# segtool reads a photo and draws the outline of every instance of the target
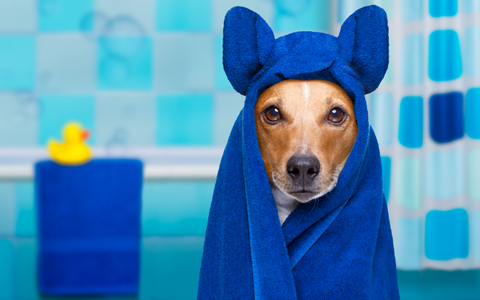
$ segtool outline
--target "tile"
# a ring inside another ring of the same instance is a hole
[[[423,18],[423,12],[424,0],[402,0],[401,3],[401,11],[402,19],[404,22],[408,22],[422,20]]]
[[[36,42],[34,37],[26,35],[13,36],[5,35],[0,37],[0,90],[32,90],[35,86],[35,70]]]
[[[209,92],[212,91],[215,85],[215,62],[214,58],[215,52],[214,37],[209,34],[161,34],[156,36],[155,45],[155,54],[154,63],[156,88],[163,92],[186,92],[190,91],[197,92],[205,91]]]
[[[418,33],[408,35],[403,38],[402,53],[402,83],[409,86],[412,85],[418,85],[423,83],[423,67],[424,63],[423,56],[423,34]]]
[[[431,16],[436,18],[441,17],[449,17],[454,16],[457,14],[458,10],[458,5],[457,0],[429,0],[429,12]]]
[[[459,92],[452,92],[448,93],[431,95],[429,103],[430,135],[433,140],[438,143],[447,143],[462,138],[464,134],[464,114],[463,95]]]
[[[299,0],[276,0],[274,3],[275,10],[274,19],[274,24],[273,28],[277,32],[314,31],[319,32],[329,32],[331,28],[331,1]]]
[[[157,250],[158,238],[144,237],[142,240],[141,253],[140,282],[138,300],[154,300],[155,294],[158,290],[158,288],[155,284],[155,261]]]
[[[423,98],[420,96],[409,96],[402,98],[400,105],[399,120],[399,128],[398,137],[400,144],[405,147],[412,148],[418,148],[422,147],[423,143]]]
[[[395,235],[394,234],[395,257],[398,269],[407,270],[416,270],[421,267],[422,251],[422,242],[421,237],[422,227],[422,223],[420,219],[402,218],[397,221]]]
[[[34,188],[34,184],[32,181],[20,180],[15,182],[15,196],[17,217],[16,228],[16,235],[19,237],[35,237],[37,232],[35,201]]]
[[[138,35],[148,35],[156,33],[156,0],[142,0],[140,6],[138,0],[95,0],[95,10],[104,18],[103,22],[105,27],[103,33],[107,35],[125,36]]]
[[[0,183],[0,238],[11,237],[15,236],[16,218],[16,211],[15,194],[14,185],[13,181],[2,180]]]
[[[185,145],[213,145],[213,97],[209,94],[193,94],[165,95],[167,94],[158,96],[157,101],[157,144],[162,146]]]
[[[84,95],[41,95],[39,98],[40,111],[38,128],[39,132],[39,145],[47,145],[48,140],[52,138],[61,141],[63,140],[62,130],[67,123],[73,121],[77,121],[86,129],[90,131],[90,136],[86,143],[91,145],[95,144],[94,107],[94,99],[92,96]]]
[[[199,181],[185,180],[183,181],[145,181],[143,191],[143,208],[142,218],[143,236],[204,236],[205,234],[211,200],[213,195],[214,181]]]
[[[429,52],[428,73],[431,80],[439,82],[457,79],[462,75],[462,61],[459,40],[458,34],[453,30],[435,30],[430,34],[429,41]]]
[[[426,257],[432,260],[445,261],[457,258],[466,258],[469,253],[469,235],[468,214],[464,209],[459,208],[445,211],[435,210],[429,212],[426,217],[425,232],[425,253]]]
[[[225,146],[227,142],[234,124],[240,112],[243,108],[245,97],[241,95],[236,92],[218,92],[215,94],[214,105],[214,144],[217,146]]]
[[[480,139],[480,118],[479,113],[480,115],[480,88],[472,88],[467,91],[465,98],[465,131],[468,136],[473,139]]]
[[[388,145],[392,144],[393,126],[392,118],[393,114],[393,95],[390,93],[378,92],[372,94],[370,98],[370,121],[371,125],[375,132],[375,134],[380,145]]]
[[[397,270],[397,273],[401,299],[418,300],[450,300],[454,299],[459,300],[467,300],[480,299],[480,271],[475,269],[471,270],[454,270],[450,271],[442,270],[425,269],[414,271],[403,271]]]
[[[13,277],[14,271],[14,256],[15,254],[13,245],[11,241],[7,239],[0,239],[0,299],[5,300],[14,299],[14,293],[13,289],[14,283]]]
[[[157,0],[156,13],[157,11],[157,31],[210,31],[212,28],[212,17],[213,11],[212,4],[212,0]]]
[[[0,3],[0,33],[31,33],[36,31],[37,27],[37,0],[2,0]]]
[[[185,237],[177,238],[160,238],[157,243],[154,270],[154,282],[156,289],[156,293],[154,299],[173,299],[180,300],[195,299],[197,294],[204,239],[203,237]]]
[[[0,101],[2,109],[0,111],[0,146],[5,147],[29,147],[36,146],[38,143],[37,131],[38,121],[38,103],[36,98],[33,93],[27,92],[16,92],[14,93],[4,93],[0,94]]]
[[[92,91],[96,89],[96,47],[94,43],[80,34],[53,34],[49,35],[40,35],[37,40],[37,88],[42,91],[61,92],[79,92]]]
[[[475,25],[467,28],[465,32],[464,44],[464,49],[465,61],[464,59],[465,74],[469,77],[476,78],[480,77],[480,57],[477,55],[480,51],[480,25]]]
[[[422,163],[420,158],[408,157],[404,157],[400,159],[399,158],[396,170],[395,197],[397,203],[401,206],[408,209],[417,210],[421,208],[422,200]]]
[[[440,152],[431,152],[426,157],[424,168],[424,178],[425,182],[424,189],[424,195],[439,200],[445,200],[463,195],[464,191],[464,166],[463,151],[459,150],[452,150],[454,151]]]
[[[387,202],[388,204],[390,194],[391,178],[391,158],[387,156],[383,156],[381,157],[382,175],[383,190]]]
[[[97,71],[98,75],[97,83],[100,90],[150,90],[153,86],[153,72],[152,68],[153,62],[153,47],[151,38],[142,36],[105,36],[99,38],[97,47],[98,51]]]
[[[218,34],[215,38],[215,88],[218,90],[225,90],[232,91],[234,90],[232,86],[225,73],[223,65],[223,36]]]
[[[38,27],[40,31],[48,32],[71,31],[88,31],[92,30],[93,26],[91,22],[82,24],[83,18],[94,10],[94,0],[38,0]]]
[[[424,272],[413,270],[402,270],[397,268],[397,275],[398,283],[400,298],[402,299],[419,300],[423,298],[421,290],[421,285],[420,278],[422,278],[422,273]]]
[[[14,280],[14,292],[16,300],[40,300],[41,298],[39,294],[37,286],[36,265],[37,245],[35,239],[31,238],[26,239],[19,239],[14,242],[15,249],[14,272],[13,282]]]
[[[111,146],[154,146],[156,141],[156,105],[154,96],[138,93],[120,93],[122,94],[101,95],[97,96],[95,103],[95,120],[97,136],[97,145],[110,147]]]
[[[479,186],[480,178],[480,150],[474,150],[467,153],[467,172],[468,180],[467,178],[468,189],[468,193],[469,197],[475,200],[480,200],[480,184]]]

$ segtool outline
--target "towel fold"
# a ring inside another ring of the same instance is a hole
[[[47,295],[124,294],[134,294],[138,293],[140,249],[140,235],[141,191],[143,179],[142,164],[139,160],[119,159],[103,159],[91,161],[84,165],[72,167],[59,165],[50,161],[36,163],[35,172],[36,203],[38,223],[38,276],[40,292]]]
[[[227,76],[235,89],[246,97],[244,107],[235,123],[221,161],[209,217],[199,284],[198,299],[399,299],[393,244],[386,203],[382,188],[382,179],[379,149],[375,136],[369,125],[365,94],[374,91],[380,83],[388,67],[388,26],[385,12],[377,6],[368,6],[357,11],[345,21],[337,38],[327,34],[312,32],[298,32],[275,39],[272,30],[260,16],[246,8],[236,7],[229,11],[225,19],[223,53],[224,66]],[[353,101],[358,128],[357,139],[336,186],[330,193],[297,207],[281,226],[256,137],[254,106],[259,95],[269,87],[285,79],[311,80],[316,79],[331,81],[342,87]]]

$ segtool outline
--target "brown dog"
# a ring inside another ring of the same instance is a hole
[[[285,80],[270,87],[260,95],[255,107],[255,119],[258,143],[275,200],[281,225],[298,203],[305,203],[326,194],[333,189],[353,147],[358,131],[352,102],[344,90],[334,83],[321,80]]]

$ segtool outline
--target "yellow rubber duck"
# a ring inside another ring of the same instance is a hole
[[[67,124],[64,128],[63,133],[65,140],[64,144],[51,139],[48,143],[48,150],[54,161],[60,164],[67,165],[80,165],[89,161],[91,157],[91,151],[87,145],[83,142],[89,137],[89,132],[83,129],[79,123],[73,122]]]

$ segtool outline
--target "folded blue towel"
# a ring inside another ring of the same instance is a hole
[[[134,294],[138,292],[140,249],[140,239],[141,189],[143,180],[142,163],[137,160],[94,160],[84,165],[72,167],[59,165],[50,161],[36,163],[35,174],[36,203],[38,223],[38,276],[40,293],[51,295],[110,294]]]
[[[299,32],[275,39],[272,31],[260,16],[246,8],[236,7],[229,11],[225,19],[223,52],[225,72],[236,91],[246,96],[244,107],[233,128],[220,165],[209,217],[199,284],[198,299],[399,299],[393,244],[386,203],[382,189],[382,179],[379,149],[375,136],[369,125],[365,94],[374,91],[380,83],[388,67],[388,26],[385,12],[377,6],[368,6],[357,11],[345,21],[337,38],[327,34],[311,32]],[[256,137],[254,109],[256,100],[265,89],[285,79],[320,79],[334,82],[344,89],[353,101],[358,127],[357,139],[336,186],[330,193],[296,208],[281,226]]]

